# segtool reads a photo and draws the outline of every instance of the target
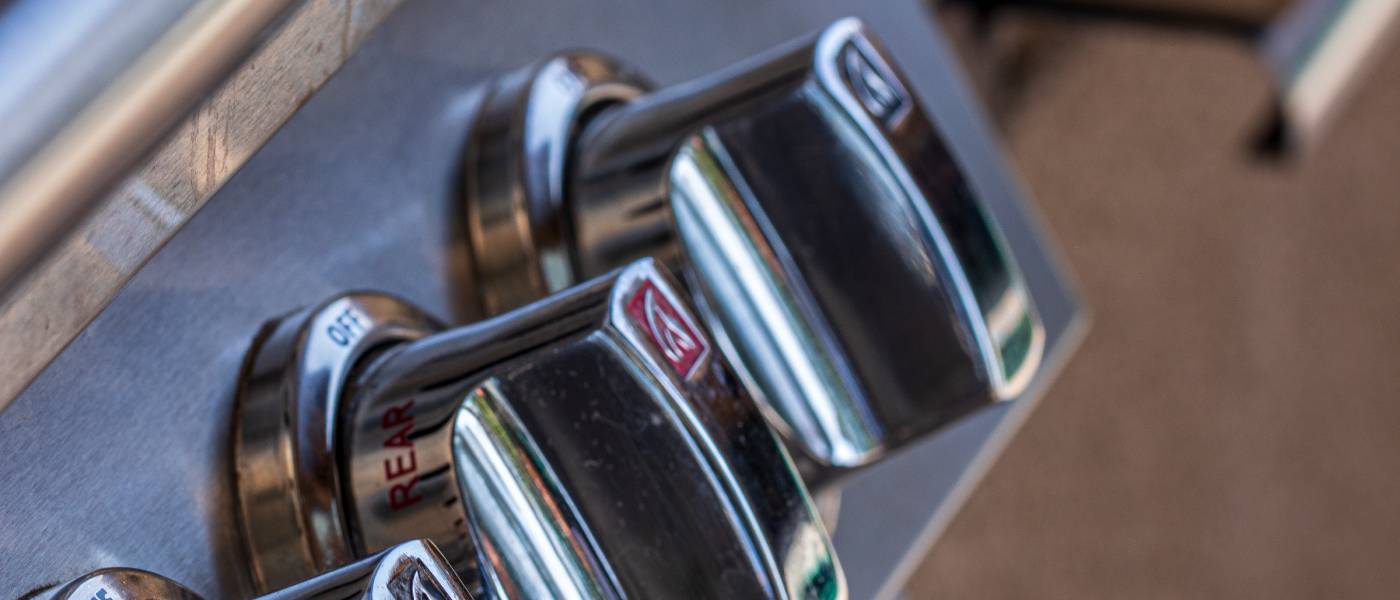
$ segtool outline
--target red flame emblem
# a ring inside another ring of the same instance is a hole
[[[690,325],[690,321],[672,305],[665,294],[660,291],[652,281],[645,279],[627,303],[626,311],[636,325],[644,332],[675,372],[683,378],[690,376],[708,351],[707,340]]]

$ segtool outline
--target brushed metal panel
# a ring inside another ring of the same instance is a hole
[[[664,84],[710,71],[851,14],[862,18],[884,39],[1003,227],[1044,317],[1051,362],[1074,345],[1079,313],[1018,187],[929,17],[917,0],[866,2],[811,0],[684,2],[631,0],[600,5],[524,0],[503,3],[415,0],[397,10],[348,63],[136,274],[114,300],[0,417],[0,456],[7,457],[0,511],[0,583],[18,592],[114,563],[159,571],[213,598],[248,594],[233,512],[227,449],[234,380],[249,341],[262,320],[346,289],[375,288],[395,293],[450,321],[469,317],[455,308],[462,291],[451,289],[453,229],[457,157],[474,101],[469,90],[488,74],[567,47],[591,47],[630,59]],[[835,537],[854,599],[890,593],[987,460],[1027,408],[1042,379],[1023,400],[979,416],[854,479]]]

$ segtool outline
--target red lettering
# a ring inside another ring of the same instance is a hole
[[[413,443],[408,437],[408,433],[412,430],[413,424],[410,422],[401,429],[386,439],[382,446],[387,447],[394,447],[413,448]]]
[[[395,407],[391,407],[386,410],[381,421],[383,429],[389,429],[404,423],[412,424],[413,417],[410,411],[413,404],[413,398],[408,398],[403,405]]]
[[[413,428],[413,416],[411,412],[414,401],[410,398],[400,405],[386,409],[381,420],[382,429],[395,431],[382,443],[385,448],[406,448],[407,452],[401,452],[384,459],[384,470],[386,482],[412,474],[417,470],[416,454],[413,441],[408,437]],[[421,494],[415,494],[414,489],[419,479],[416,474],[405,482],[391,485],[388,492],[388,499],[391,510],[400,510],[416,504],[422,499]]]
[[[416,503],[422,499],[422,495],[413,495],[413,487],[418,481],[418,476],[413,476],[408,482],[391,486],[388,493],[389,505],[392,510],[400,510]]]
[[[409,463],[406,468],[403,463],[404,454],[400,454],[394,457],[392,463],[387,457],[384,461],[384,467],[386,480],[392,480],[402,476],[416,471],[416,453],[411,450],[407,453]],[[395,466],[398,470],[393,470]]]

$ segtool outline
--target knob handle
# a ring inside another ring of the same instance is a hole
[[[240,403],[280,402],[286,408],[316,403],[284,394],[302,389],[341,390],[328,447],[335,448],[336,480],[323,479],[299,489],[334,489],[331,513],[344,515],[344,535],[333,544],[361,557],[411,537],[432,538],[473,590],[489,597],[653,597],[684,593],[704,597],[844,597],[844,581],[829,542],[796,468],[739,379],[735,377],[667,274],[653,261],[646,259],[485,322],[429,335],[408,332],[354,357],[335,384],[282,386],[276,399],[240,398]],[[316,547],[322,537],[295,529],[284,545],[256,545],[252,557],[268,580],[285,577],[281,572],[308,569],[311,557],[328,555],[324,548],[293,552],[285,548]],[[353,295],[271,327],[299,332],[265,338],[315,344],[324,311],[384,297]],[[263,479],[239,478],[240,496],[258,497],[260,481],[285,478],[288,466],[248,453],[238,472],[263,472]],[[265,515],[302,510],[301,497],[289,496],[282,507],[244,503],[245,522],[271,522]],[[391,339],[372,325],[417,311],[380,309],[355,315],[370,327],[359,336]],[[249,362],[260,364],[259,356],[298,356],[307,352],[255,347]],[[288,567],[274,557],[294,556],[302,563]],[[290,437],[282,442],[297,454],[299,441]]]
[[[568,173],[546,170],[525,147],[500,147],[500,140],[529,136],[483,138],[475,133],[510,128],[484,112],[473,127],[473,156],[508,157],[492,165],[518,185],[467,183],[465,201],[478,264],[498,263],[514,250],[491,243],[498,229],[476,217],[534,207],[549,215],[551,248],[552,262],[524,260],[564,281],[591,276],[641,256],[655,256],[680,270],[718,344],[775,415],[774,423],[816,464],[839,468],[860,466],[981,406],[1018,396],[1039,366],[1044,334],[1033,300],[997,225],[888,56],[857,20],[844,19],[809,39],[800,40],[708,77],[652,92],[620,66],[614,79],[592,71],[586,81],[596,89],[629,90],[553,129],[552,147],[569,147]],[[556,88],[537,78],[535,86],[492,87],[493,105],[514,105],[516,123],[542,123],[558,104]],[[544,295],[549,286],[507,286],[489,268],[476,273],[489,311]],[[591,97],[585,86],[569,91],[571,98]],[[546,64],[570,64],[570,59],[554,58]],[[617,64],[593,58],[589,64]]]

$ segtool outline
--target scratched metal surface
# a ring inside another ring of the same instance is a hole
[[[563,48],[592,47],[626,58],[664,84],[705,73],[849,14],[863,17],[887,43],[1004,227],[1043,312],[1054,365],[1077,340],[1075,303],[1042,246],[1037,224],[964,87],[929,17],[917,1],[842,2],[837,0],[718,0],[704,3],[640,0],[595,5],[529,0],[477,4],[446,0],[411,0],[393,14],[336,75],[195,215],[0,418],[0,482],[0,589],[15,594],[103,566],[124,565],[165,573],[214,598],[247,595],[241,548],[233,522],[228,454],[232,393],[240,359],[258,325],[267,318],[349,288],[376,288],[402,295],[447,320],[462,320],[450,282],[449,227],[457,155],[472,105],[469,89],[488,74]],[[835,539],[856,599],[891,593],[950,511],[1030,403],[1019,400],[966,422],[851,480]]]

